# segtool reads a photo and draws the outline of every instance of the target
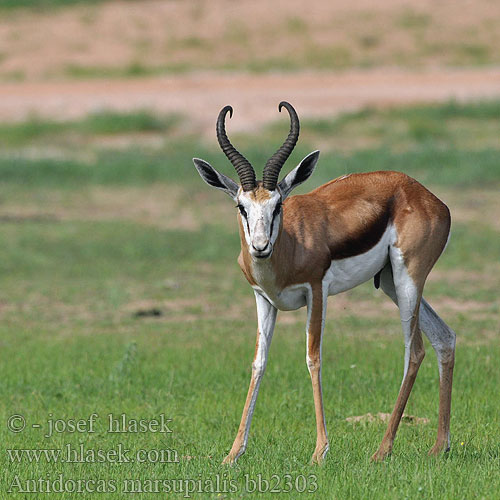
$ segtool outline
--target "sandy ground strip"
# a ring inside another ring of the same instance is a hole
[[[68,119],[80,117],[88,113],[102,109],[124,111],[146,108],[159,113],[181,113],[198,125],[204,133],[212,134],[216,115],[223,105],[230,104],[236,109],[231,124],[231,131],[254,130],[266,123],[278,119],[277,104],[283,99],[292,102],[302,117],[327,117],[343,111],[350,111],[369,106],[384,106],[445,101],[452,99],[462,101],[495,98],[500,96],[500,68],[494,69],[438,70],[419,72],[392,70],[351,71],[333,74],[329,73],[276,74],[262,75],[206,73],[125,80],[116,79],[79,81],[6,83],[0,85],[0,121],[22,120],[31,115]]]

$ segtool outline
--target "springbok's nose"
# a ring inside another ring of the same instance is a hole
[[[268,248],[269,244],[269,240],[267,239],[265,239],[260,240],[256,240],[253,242],[252,243],[253,248],[257,251],[259,252],[263,252]]]
[[[252,241],[252,245],[254,249],[259,252],[265,251],[269,244],[269,239],[266,234],[265,229],[264,223],[262,219],[261,219],[256,222],[255,230]]]

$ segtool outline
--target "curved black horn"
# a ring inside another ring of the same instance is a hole
[[[263,187],[269,190],[274,190],[277,184],[279,175],[281,169],[293,150],[297,142],[300,130],[299,119],[295,110],[288,102],[282,101],[279,105],[279,111],[281,112],[282,107],[285,107],[289,113],[291,122],[289,135],[283,144],[266,163],[263,173]]]
[[[232,118],[233,108],[228,105],[223,108],[220,112],[217,121],[216,129],[218,142],[224,153],[235,168],[239,177],[243,191],[250,191],[254,189],[256,185],[256,179],[255,172],[251,164],[243,155],[238,152],[230,142],[225,131],[225,118],[227,113],[229,112]]]

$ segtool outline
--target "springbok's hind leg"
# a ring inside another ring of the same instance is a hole
[[[393,296],[398,304],[405,343],[405,367],[403,381],[385,433],[379,448],[372,456],[372,460],[378,461],[382,460],[391,453],[396,433],[420,366],[425,354],[419,323],[419,308],[423,286],[417,286],[407,273],[403,259],[394,251],[391,255],[392,269],[392,277],[390,271],[391,267],[386,267],[380,276],[382,288],[389,296]]]
[[[450,448],[450,423],[452,383],[455,352],[455,343],[456,335],[437,314],[422,296],[420,306],[419,319],[421,327],[431,344],[437,355],[440,379],[439,419],[438,424],[438,432],[436,442],[429,453],[435,455]],[[380,274],[380,282],[382,290],[398,305],[395,287],[393,281],[391,267],[389,263]],[[408,369],[409,356],[405,355],[404,377]]]
[[[452,384],[455,353],[455,344],[456,336],[454,331],[443,321],[426,301],[422,297],[420,312],[420,322],[423,330],[437,354],[440,380],[438,429],[436,441],[428,454],[436,455],[443,451],[448,451],[450,447],[450,426],[451,404]]]

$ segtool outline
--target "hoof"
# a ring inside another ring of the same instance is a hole
[[[230,454],[226,456],[222,462],[222,465],[234,465],[236,462],[236,458]]]
[[[241,449],[235,453],[232,449],[229,453],[224,459],[222,462],[222,465],[228,465],[232,466],[235,465],[240,456],[244,453],[245,449],[241,450]]]
[[[310,461],[310,465],[322,465],[324,462],[325,461],[324,456],[316,454],[313,454],[313,455]]]
[[[327,444],[319,450],[315,450],[315,451],[312,456],[310,463],[310,465],[321,465],[325,462],[325,457],[329,449],[329,445]]]
[[[442,442],[436,442],[436,444],[429,450],[428,455],[431,456],[438,456],[445,453],[449,452],[450,448],[446,442],[440,443]]]
[[[371,461],[376,462],[381,462],[390,455],[391,451],[392,450],[386,450],[381,448],[371,456]]]

